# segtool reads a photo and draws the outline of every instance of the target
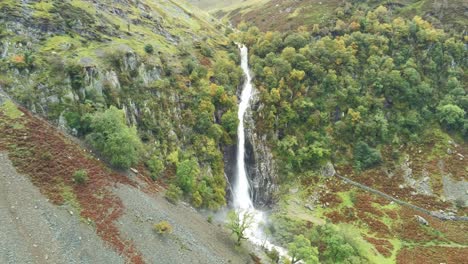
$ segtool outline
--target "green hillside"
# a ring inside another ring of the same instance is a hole
[[[104,155],[113,166],[127,168],[146,161],[154,180],[163,177],[173,180],[180,164],[191,164],[197,167],[195,171],[179,177],[187,177],[186,196],[189,201],[192,195],[196,195],[197,205],[215,209],[225,204],[225,183],[222,147],[233,144],[235,136],[237,100],[235,94],[242,75],[238,65],[237,47],[225,36],[223,26],[216,23],[203,12],[190,9],[185,5],[175,1],[88,1],[84,0],[58,1],[1,1],[0,6],[0,70],[0,87],[29,109],[49,119],[70,133],[83,138],[89,144]],[[126,150],[116,149],[121,143],[113,142],[114,138],[120,138],[131,145]],[[135,129],[121,130],[125,125],[136,126],[142,145],[135,139]],[[112,109],[106,111],[111,105],[123,110]],[[102,121],[102,127],[95,124]]]
[[[293,30],[300,26],[311,26],[314,24],[325,24],[332,23],[337,19],[343,19],[356,10],[361,10],[365,11],[383,5],[392,10],[394,16],[403,16],[409,18],[418,15],[433,23],[437,26],[443,26],[449,29],[456,28],[459,30],[465,30],[468,23],[468,18],[466,11],[468,7],[466,1],[459,0],[451,1],[420,0],[372,1],[326,1],[314,0],[296,1],[292,0],[278,1],[274,0],[258,1],[228,1],[206,0],[194,0],[189,2],[211,12],[217,17],[231,20],[236,24],[242,21],[248,22],[253,24],[264,30]]]

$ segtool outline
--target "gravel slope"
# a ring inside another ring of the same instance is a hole
[[[53,205],[31,182],[28,177],[17,172],[5,152],[0,152],[0,264],[33,263],[51,263],[56,264],[67,263],[110,263],[115,264],[124,263],[126,261],[97,236],[93,228],[81,222],[76,212],[72,215],[68,208]],[[123,237],[133,241],[137,250],[141,252],[146,263],[169,264],[201,263],[205,264],[240,263],[253,263],[245,249],[235,249],[234,242],[225,230],[207,222],[206,218],[187,205],[183,204],[174,205],[170,203],[159,193],[149,195],[138,188],[126,185],[119,185],[114,191],[122,201],[125,208],[123,216],[116,223]],[[169,221],[174,229],[172,234],[162,236],[155,233],[152,229],[154,224],[164,220]]]
[[[5,264],[30,263],[108,263],[124,263],[124,260],[101,240],[90,226],[81,223],[75,212],[73,216],[66,209],[52,205],[39,191],[26,176],[18,174],[5,153],[0,152],[0,263]]]
[[[126,208],[126,212],[119,220],[117,225],[123,235],[134,241],[137,248],[142,253],[145,260],[149,263],[167,264],[182,263],[218,264],[227,263],[253,263],[249,255],[244,252],[239,252],[234,249],[234,242],[225,231],[214,224],[209,224],[206,219],[192,208],[181,203],[174,205],[168,202],[161,194],[149,195],[129,186],[121,185],[113,191],[118,195]],[[173,228],[173,234],[159,235],[152,231],[153,225],[161,221],[168,221]]]

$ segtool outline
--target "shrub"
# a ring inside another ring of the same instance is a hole
[[[238,123],[239,123],[238,117],[236,112],[230,110],[228,111],[222,115],[221,120],[221,124],[227,133],[229,133],[229,135],[233,136],[237,134]]]
[[[158,156],[154,155],[155,156],[152,156],[150,160],[148,160],[146,165],[147,165],[151,173],[151,175],[150,176],[153,181],[156,181],[159,176],[164,169],[164,164],[160,158]]]
[[[177,174],[177,184],[184,192],[185,193],[191,193],[194,187],[196,177],[197,177],[200,172],[200,169],[197,160],[192,158],[193,159],[188,159],[183,161],[178,164],[177,165],[176,176]]]
[[[213,51],[206,43],[202,43],[200,49],[201,47],[201,54],[206,57],[212,57],[213,55]]]
[[[73,175],[73,178],[76,183],[81,184],[85,183],[88,179],[88,174],[86,170],[82,169],[75,171]]]
[[[446,104],[448,105],[438,106],[437,111],[439,116],[440,122],[444,125],[449,128],[455,129],[460,127],[463,123],[464,118],[465,114],[466,114],[464,110],[459,107],[459,106],[451,104]]]
[[[202,197],[198,191],[197,191],[193,193],[192,198],[192,204],[197,208],[201,207],[203,203]]]
[[[51,161],[52,159],[53,158],[51,153],[47,151],[43,152],[40,155],[40,159],[44,161]]]
[[[138,163],[142,148],[142,144],[137,134],[137,131],[135,127],[128,127],[126,124],[125,116],[123,111],[112,106],[104,112],[96,112],[91,118],[90,129],[92,131],[86,138],[91,145],[109,159],[112,165],[123,169],[127,169]]]
[[[367,169],[379,164],[382,160],[382,159],[381,155],[379,151],[369,146],[364,142],[360,141],[362,142],[358,142],[355,148],[353,153],[354,157],[355,169],[358,170]]]
[[[165,198],[170,202],[175,204],[179,201],[182,196],[183,193],[181,189],[178,187],[172,184],[171,184],[167,190],[165,194]]]
[[[173,229],[171,225],[168,221],[161,221],[160,223],[154,224],[153,229],[156,233],[161,234],[171,234],[173,231]]]
[[[144,49],[146,53],[151,54],[155,53],[154,52],[154,49],[152,45],[150,44],[146,44],[148,45],[145,45]]]

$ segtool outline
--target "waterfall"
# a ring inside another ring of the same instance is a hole
[[[247,213],[253,215],[253,221],[250,227],[246,230],[246,234],[249,240],[253,243],[264,247],[270,250],[275,249],[283,256],[287,256],[287,251],[279,246],[274,245],[268,241],[264,233],[262,232],[261,225],[265,222],[266,216],[264,212],[255,209],[253,204],[247,172],[245,165],[245,134],[244,117],[249,105],[253,90],[252,81],[248,64],[248,50],[246,46],[240,46],[241,58],[241,67],[246,77],[241,94],[238,115],[239,122],[238,129],[238,139],[237,154],[236,175],[233,190],[233,207],[243,216]]]
[[[237,132],[238,136],[236,174],[236,180],[233,192],[234,197],[233,202],[235,208],[246,209],[253,208],[253,204],[250,192],[250,186],[247,175],[244,158],[245,156],[245,138],[244,117],[247,109],[248,109],[250,100],[252,93],[252,88],[251,77],[248,65],[248,52],[247,47],[243,46],[240,48],[241,54],[241,67],[246,77],[243,89],[241,94],[238,115],[239,123]]]

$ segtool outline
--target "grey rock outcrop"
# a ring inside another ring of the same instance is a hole
[[[261,135],[257,133],[253,116],[255,112],[261,105],[257,104],[259,98],[257,92],[255,91],[251,100],[251,109],[247,111],[245,119],[246,124],[246,154],[245,161],[247,172],[249,177],[252,194],[252,199],[255,205],[259,207],[268,207],[274,202],[273,199],[275,193],[278,189],[277,180],[278,182],[278,176],[277,167],[271,150],[267,143],[266,135]]]
[[[321,175],[325,177],[333,177],[336,173],[336,171],[332,163],[331,162],[327,162],[324,167],[323,167],[321,171]]]

